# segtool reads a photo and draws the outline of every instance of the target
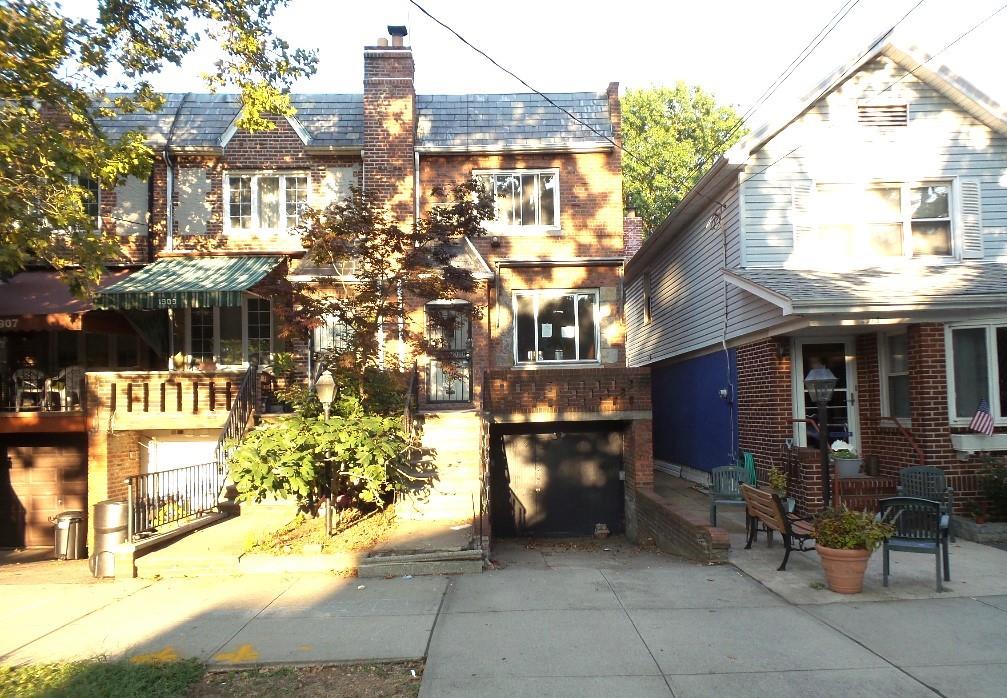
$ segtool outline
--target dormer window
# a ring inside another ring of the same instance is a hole
[[[225,177],[226,187],[225,196],[228,226],[232,230],[283,231],[299,225],[300,216],[307,205],[308,195],[308,177],[303,174],[288,174],[259,173],[255,174],[231,174]]]
[[[859,125],[874,127],[904,127],[908,125],[908,104],[890,104],[886,105],[876,104],[858,104],[857,109],[857,117]]]
[[[476,179],[493,195],[496,215],[495,220],[486,227],[496,231],[514,231],[559,230],[559,182],[558,169],[543,170],[513,170],[475,173]]]

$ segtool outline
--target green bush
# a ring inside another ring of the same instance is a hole
[[[404,471],[409,462],[412,445],[404,432],[399,418],[358,413],[348,416],[334,415],[328,419],[295,415],[250,431],[231,459],[231,476],[242,501],[260,501],[268,497],[295,498],[301,510],[314,512],[323,496],[349,495],[351,499],[378,504],[388,495],[404,486],[407,476]]]
[[[864,511],[853,511],[844,507],[840,509],[827,509],[818,515],[814,522],[814,531],[816,544],[827,548],[847,550],[861,549],[874,550],[887,538],[894,534],[895,528],[893,524],[876,520],[875,514]]]
[[[990,514],[993,519],[999,521],[1007,521],[1007,466],[1000,465],[992,468],[981,480],[981,493],[990,500]]]

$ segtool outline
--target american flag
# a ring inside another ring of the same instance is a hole
[[[990,411],[990,407],[986,398],[982,398],[976,412],[969,426],[970,430],[987,435],[992,435],[994,431],[994,421]]]

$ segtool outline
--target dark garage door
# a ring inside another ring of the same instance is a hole
[[[622,435],[620,430],[609,425],[587,426],[580,424],[551,424],[549,432],[533,431],[531,427],[508,433],[495,433],[492,440],[491,487],[491,521],[494,535],[503,537],[529,535],[556,536],[577,536],[594,534],[596,524],[603,523],[614,533],[623,531]]]
[[[87,495],[86,458],[86,440],[85,436],[37,435],[0,437],[0,547],[53,546],[53,526],[48,519],[65,510],[85,510]]]

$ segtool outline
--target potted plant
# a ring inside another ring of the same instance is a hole
[[[854,450],[845,442],[836,440],[831,447],[831,458],[835,464],[837,476],[843,478],[856,477],[860,472],[862,460]]]
[[[787,495],[787,479],[786,475],[779,467],[773,464],[768,473],[768,479],[770,488],[778,495],[783,502],[788,512],[793,512],[795,505],[795,500]]]
[[[839,509],[827,509],[817,516],[814,522],[814,531],[817,551],[824,571],[828,588],[834,592],[848,594],[862,592],[864,574],[871,554],[884,540],[895,533],[894,524],[878,520],[873,513],[853,511],[844,507]]]
[[[976,524],[984,524],[988,522],[989,516],[986,506],[982,503],[978,502],[972,502],[969,506],[969,512],[975,521]]]

